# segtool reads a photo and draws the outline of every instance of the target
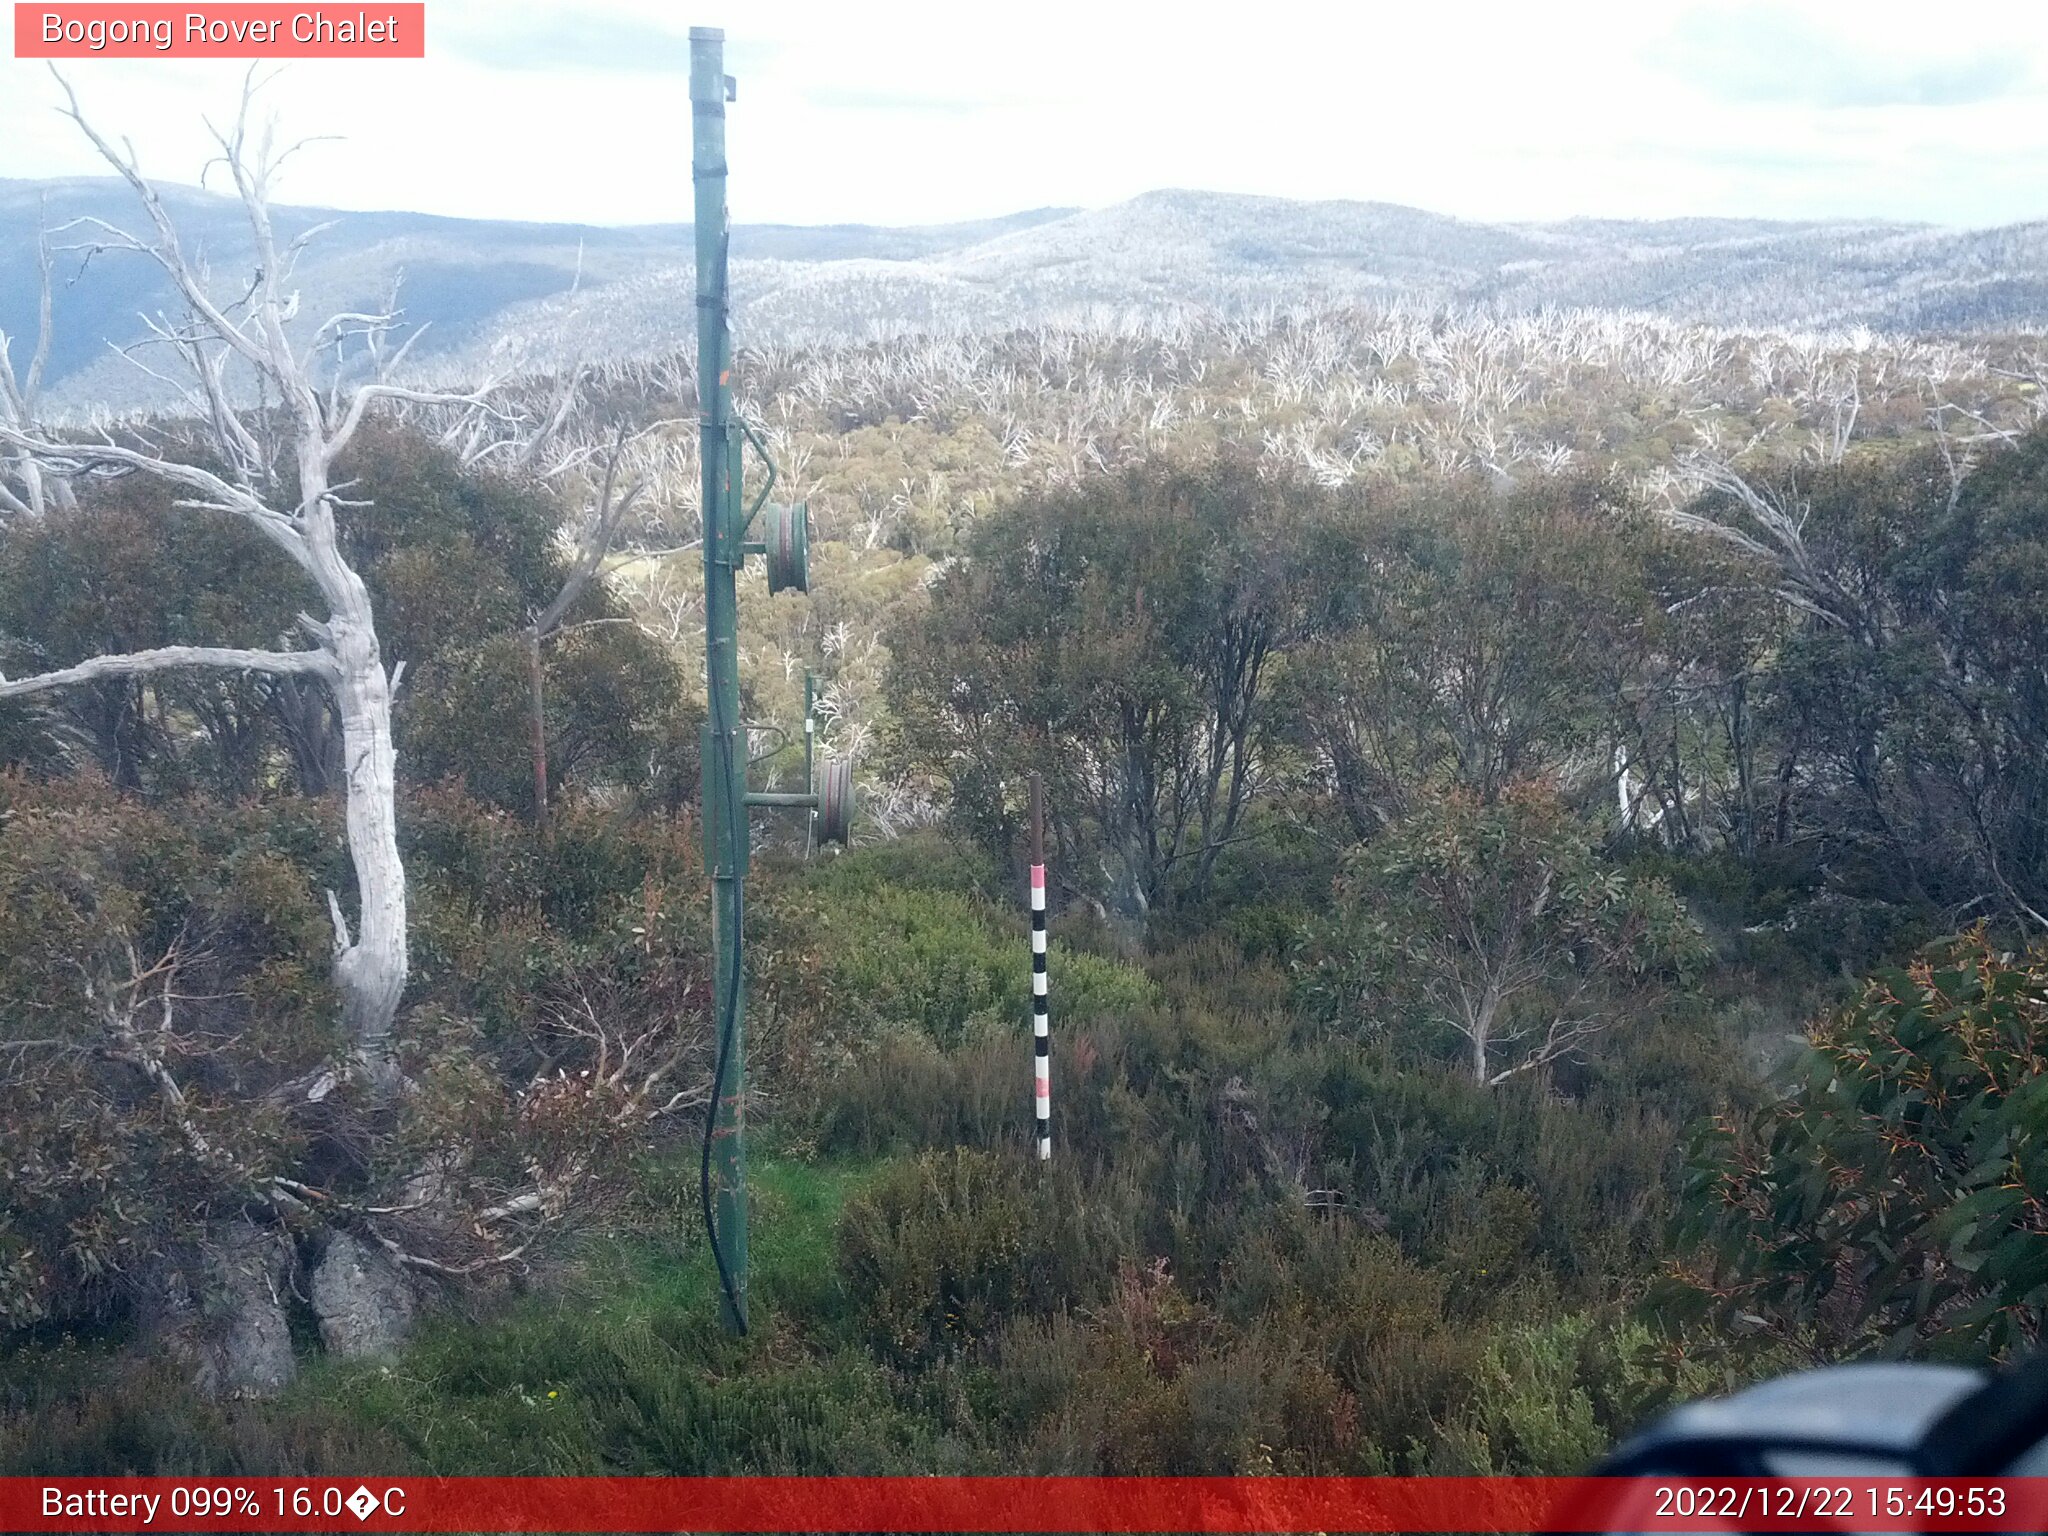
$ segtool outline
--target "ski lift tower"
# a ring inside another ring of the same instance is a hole
[[[749,553],[764,556],[770,592],[808,590],[808,517],[806,505],[768,506],[776,475],[763,441],[734,411],[728,280],[729,230],[726,196],[725,105],[735,99],[735,81],[724,73],[722,29],[692,28],[690,35],[699,411],[705,602],[707,717],[701,740],[703,829],[713,917],[715,1065],[700,1168],[700,1194],[727,1327],[740,1334],[747,1332],[747,1214],[744,1144],[744,882],[751,848],[750,807],[808,809],[817,841],[846,842],[853,812],[851,762],[843,759],[812,760],[815,723],[807,678],[804,745],[806,793],[757,793],[747,790],[749,731],[741,716],[737,623],[737,578]],[[743,450],[751,445],[765,474],[760,491],[748,505],[743,488]]]

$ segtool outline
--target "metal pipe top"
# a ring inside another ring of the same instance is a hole
[[[1029,799],[1031,830],[1031,861],[1042,866],[1044,860],[1043,827],[1043,789],[1041,775],[1034,771],[1029,775]]]
[[[723,103],[734,98],[735,86],[733,78],[723,73],[723,34],[721,29],[691,29],[691,47],[690,96],[698,121],[707,117],[723,119]],[[716,142],[708,142],[702,134],[695,137],[695,157],[701,168],[706,162],[706,150],[711,150],[710,159],[723,174],[722,121]]]

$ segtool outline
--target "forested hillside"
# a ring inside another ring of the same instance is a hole
[[[104,675],[0,703],[1,1463],[7,1471],[1568,1471],[1666,1402],[1790,1365],[1877,1350],[1986,1359],[2039,1337],[2044,1178],[2031,1094],[2047,1032],[2048,742],[2048,453],[2038,341],[1799,337],[1620,318],[1331,311],[1297,319],[1114,327],[748,352],[745,405],[816,521],[811,594],[741,590],[749,717],[793,727],[807,668],[823,679],[827,744],[855,756],[870,813],[847,854],[762,820],[748,927],[758,1270],[754,1336],[723,1335],[696,1205],[697,1133],[708,1076],[708,926],[695,805],[701,621],[690,373],[680,356],[521,382],[495,408],[407,403],[341,451],[338,556],[363,578],[395,689],[397,842],[411,896],[410,971],[392,1028],[395,1096],[356,1069],[330,956],[353,911],[343,722],[305,679],[231,670]],[[285,644],[318,594],[245,514],[176,508],[174,489],[56,457],[0,530],[0,673],[15,680],[153,648]],[[1033,770],[1049,784],[1058,1103],[1054,1162],[1030,1160],[1022,788]],[[1828,1170],[1899,1157],[1895,1105],[1938,1075],[1882,1214]],[[757,783],[786,785],[796,756],[763,728]],[[537,654],[549,801],[540,825],[531,712]],[[1992,1161],[1962,1106],[2007,1117]]]
[[[1485,224],[1392,204],[1295,200],[1160,190],[1105,209],[1041,209],[966,223],[907,228],[738,225],[732,232],[737,333],[757,344],[802,346],[932,334],[993,338],[1015,329],[1171,326],[1360,305],[1423,316],[1462,310],[1499,318],[1597,310],[1728,328],[1975,335],[2048,326],[2048,225],[1963,230],[1876,222],[1707,219]],[[644,362],[687,348],[693,323],[691,234],[688,225],[574,226],[279,206],[279,236],[322,231],[293,261],[303,325],[329,313],[399,307],[422,334],[413,359],[422,374],[473,379],[628,360]],[[146,260],[118,249],[93,252],[91,219],[122,221],[127,193],[116,181],[80,179],[46,183],[0,182],[0,331],[32,333],[40,231],[56,230],[58,325],[46,383],[71,412],[165,406],[172,398],[160,382],[109,351],[143,339],[146,319],[177,299]],[[234,198],[171,185],[164,195],[198,251],[240,249],[242,216]]]

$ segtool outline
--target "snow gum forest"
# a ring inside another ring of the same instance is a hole
[[[727,1335],[699,1208],[699,1140],[713,1066],[710,926],[699,801],[705,618],[687,236],[341,226],[274,202],[267,143],[225,133],[226,197],[154,186],[107,140],[108,179],[0,194],[0,1473],[1555,1473],[1577,1471],[1668,1404],[1813,1363],[1878,1355],[1997,1362],[2039,1343],[2048,1281],[2048,283],[2037,229],[1955,236],[1886,226],[1476,226],[1377,205],[1256,206],[1179,194],[944,231],[739,232],[734,388],[812,526],[808,594],[741,577],[740,657],[756,789],[800,790],[806,674],[825,751],[854,761],[861,811],[844,851],[780,812],[755,818],[746,936],[754,1328]],[[1046,785],[1055,1153],[1032,1157],[1027,785]]]

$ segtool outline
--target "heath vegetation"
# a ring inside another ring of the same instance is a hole
[[[806,671],[821,679],[824,744],[856,761],[869,814],[851,851],[823,856],[789,825],[758,830],[748,942],[758,1278],[754,1335],[725,1337],[696,1209],[697,1134],[709,1082],[708,913],[696,813],[702,613],[687,356],[523,378],[487,396],[356,361],[312,382],[259,324],[277,291],[210,314],[195,287],[193,411],[90,429],[42,419],[17,353],[0,430],[0,1471],[1569,1472],[1664,1403],[1804,1361],[1879,1352],[1999,1359],[2038,1340],[2048,1284],[2039,1066],[2048,1038],[2048,367],[2038,337],[1748,332],[1618,312],[1418,315],[1344,308],[773,349],[740,358],[745,404],[815,517],[811,592],[771,595],[750,569],[739,604],[758,784],[789,787]],[[1054,1161],[1030,1158],[1025,779],[1048,784],[1056,1112]],[[273,375],[269,404],[225,388],[223,356]]]

